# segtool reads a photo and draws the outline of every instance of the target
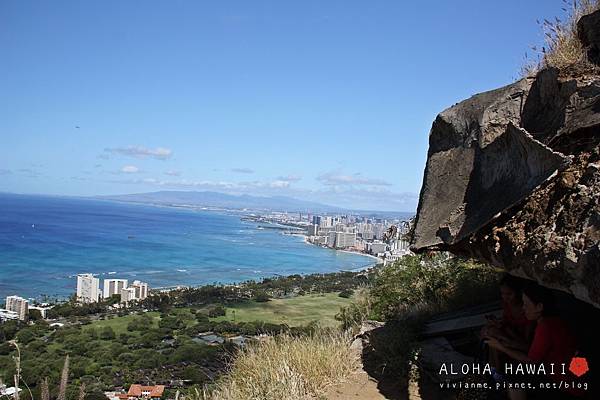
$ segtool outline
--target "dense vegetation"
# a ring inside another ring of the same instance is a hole
[[[395,263],[378,270],[371,286],[359,292],[350,306],[342,309],[337,317],[345,328],[355,329],[367,320],[386,321],[385,329],[376,330],[369,339],[373,357],[369,362],[378,366],[381,374],[393,375],[400,380],[406,378],[410,363],[418,351],[418,339],[424,323],[432,314],[490,301],[498,300],[498,272],[487,266],[441,254],[429,257],[424,255],[408,256]]]
[[[90,395],[98,396],[104,390],[128,386],[132,383],[165,384],[174,390],[178,388],[188,391],[219,380],[239,348],[230,342],[208,346],[197,337],[200,332],[213,332],[224,336],[265,334],[273,335],[286,334],[285,339],[273,342],[275,347],[252,347],[235,360],[232,369],[242,371],[245,364],[259,368],[261,350],[283,358],[287,353],[283,349],[297,349],[296,354],[311,355],[301,339],[324,335],[323,331],[308,319],[298,319],[304,326],[290,327],[274,317],[295,312],[288,305],[294,304],[300,314],[320,303],[329,304],[331,309],[347,304],[336,317],[346,329],[354,329],[367,319],[385,320],[392,329],[371,337],[371,346],[376,348],[377,359],[372,361],[384,369],[386,374],[406,376],[409,361],[417,349],[417,339],[424,319],[432,313],[455,308],[496,296],[496,272],[477,264],[445,256],[409,256],[394,264],[366,273],[349,273],[283,277],[231,286],[207,286],[154,294],[145,301],[127,309],[111,309],[114,299],[101,304],[80,306],[72,301],[55,307],[54,315],[67,324],[61,328],[52,328],[44,321],[39,320],[30,325],[13,322],[0,324],[0,380],[9,381],[15,372],[15,349],[9,340],[15,340],[20,345],[22,378],[32,390],[34,397],[39,398],[41,389],[40,380],[47,375],[51,387],[57,387],[65,355],[70,357],[69,378],[74,384],[68,393],[69,400],[78,398],[78,387],[83,384]],[[258,386],[242,388],[229,377],[217,386],[215,394],[226,399],[230,390],[266,390],[268,382],[251,381]],[[308,388],[305,372],[291,374],[307,393],[316,393],[318,388]],[[348,343],[338,340],[330,350],[337,354]],[[325,366],[320,366],[324,383],[338,378],[328,375]],[[317,359],[323,362],[328,359],[324,351]],[[298,359],[300,366],[309,359]],[[314,293],[331,292],[323,296]]]
[[[187,388],[212,382],[226,369],[228,361],[238,348],[230,342],[210,346],[197,338],[201,332],[213,332],[224,336],[269,334],[276,335],[283,332],[295,336],[314,332],[317,326],[308,320],[300,319],[306,326],[291,327],[282,323],[272,323],[268,313],[256,311],[261,308],[294,313],[294,306],[300,314],[309,306],[313,308],[321,298],[333,308],[350,301],[338,296],[338,292],[348,292],[368,282],[369,274],[344,272],[335,274],[281,277],[231,286],[206,286],[154,294],[144,301],[125,309],[112,309],[118,298],[91,305],[79,305],[73,300],[55,306],[50,315],[66,325],[62,328],[50,327],[46,321],[38,320],[29,325],[13,321],[0,324],[0,380],[9,383],[16,372],[15,347],[10,341],[16,341],[20,348],[21,376],[36,398],[40,398],[41,378],[49,377],[49,387],[58,387],[64,358],[69,355],[69,378],[74,384],[68,395],[71,400],[79,397],[78,389],[84,383],[87,393],[97,394],[105,390],[128,386],[133,383],[165,384],[172,388]],[[238,321],[229,319],[232,310],[238,312]],[[335,292],[322,297],[314,293]],[[27,392],[21,398],[29,397]]]

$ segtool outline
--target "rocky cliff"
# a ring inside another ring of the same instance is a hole
[[[448,250],[454,253],[473,257],[503,268],[512,274],[533,279],[546,286],[569,292],[580,299],[600,307],[600,75],[594,67],[583,73],[546,68],[534,76],[525,78],[505,87],[476,95],[444,111],[435,118],[430,134],[428,157],[420,197],[412,245],[414,250]],[[600,67],[600,10],[581,19],[578,24],[578,35],[587,52],[588,60]]]

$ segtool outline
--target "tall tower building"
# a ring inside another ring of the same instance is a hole
[[[120,294],[122,289],[127,288],[128,284],[128,279],[104,279],[103,293],[102,291],[103,298],[108,298],[116,294]]]
[[[6,309],[13,312],[17,313],[19,320],[26,321],[28,314],[28,300],[15,295],[13,296],[8,296],[6,299]]]
[[[135,296],[136,300],[142,300],[146,298],[148,294],[148,284],[137,280],[135,280],[132,285],[131,287],[135,289]]]
[[[100,283],[99,279],[95,277],[91,274],[87,273],[88,274],[81,274],[77,275],[77,301],[84,303],[90,303],[97,302],[99,299],[101,294],[100,287]]]

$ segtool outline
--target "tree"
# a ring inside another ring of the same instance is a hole
[[[32,309],[28,310],[28,317],[30,321],[38,321],[43,320],[40,310],[35,309]]]
[[[27,344],[34,340],[36,336],[32,331],[31,329],[25,328],[18,332],[16,336],[18,342],[22,344]]]
[[[171,331],[176,330],[183,328],[185,324],[184,323],[182,319],[176,316],[166,316],[159,321],[159,327],[161,328],[165,328],[171,330]]]
[[[99,334],[99,338],[103,340],[112,340],[116,338],[116,336],[114,331],[111,326],[107,326],[103,328],[102,328]]]
[[[108,398],[103,392],[99,391],[92,391],[94,392],[86,393],[84,400],[109,400]]]
[[[225,316],[226,315],[226,311],[224,306],[220,304],[214,306],[209,310],[208,315],[209,317],[214,318],[221,316]]]
[[[264,291],[258,291],[254,294],[253,299],[254,301],[259,302],[266,302],[270,301],[271,297]]]
[[[197,366],[191,365],[187,367],[186,367],[182,375],[183,378],[189,381],[193,384],[200,384],[204,383],[207,379],[207,377]]]

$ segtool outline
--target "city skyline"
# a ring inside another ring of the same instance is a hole
[[[535,21],[561,14],[562,1],[481,3],[467,1],[406,4],[388,1],[368,6],[355,2],[281,4],[277,2],[212,4],[148,2],[142,7],[117,1],[83,5],[68,1],[39,4],[31,2],[3,2],[0,6],[0,47],[7,61],[1,64],[0,125],[3,145],[0,150],[0,191],[77,196],[108,195],[174,190],[216,191],[223,193],[289,197],[352,209],[415,212],[424,168],[429,128],[438,111],[474,94],[515,80],[531,46],[541,43],[543,34]],[[475,16],[494,15],[493,21]]]

